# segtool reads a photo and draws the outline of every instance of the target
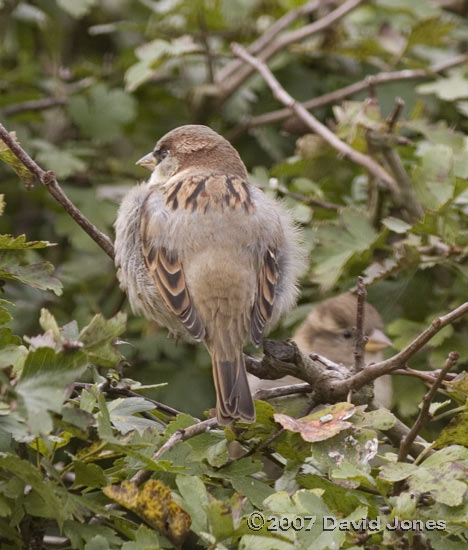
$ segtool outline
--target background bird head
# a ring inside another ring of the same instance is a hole
[[[357,297],[348,292],[324,301],[314,307],[294,335],[293,339],[304,353],[317,353],[326,357],[332,361],[349,366],[354,363],[354,351],[356,328]],[[364,334],[367,338],[365,349],[366,354],[365,359],[366,364],[380,360],[384,349],[390,346],[391,342],[383,332],[383,323],[380,315],[372,305],[365,303],[365,309]]]
[[[203,172],[221,172],[225,174],[236,175],[248,180],[247,171],[238,153],[227,140],[209,127],[201,125],[186,125],[174,129],[167,133],[157,142],[153,151],[140,159],[137,163],[153,172],[149,181],[149,186],[163,185],[173,176],[186,170],[190,170],[192,174]]]

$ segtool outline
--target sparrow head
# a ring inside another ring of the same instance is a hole
[[[296,332],[293,338],[301,350],[306,353],[318,353],[337,363],[341,363],[348,366],[354,364],[354,351],[356,327],[357,296],[348,292],[326,300],[313,308],[306,319]],[[373,306],[365,303],[364,335],[368,338],[365,346],[366,358],[366,363],[374,362],[380,359],[381,352],[386,348],[391,346],[391,342],[383,331],[383,323],[379,314]]]
[[[227,140],[210,128],[203,125],[186,125],[174,129],[167,133],[157,142],[153,151],[140,159],[135,163],[153,171],[149,181],[150,186],[165,184],[171,177],[185,170],[190,170],[193,175],[202,172],[219,173],[235,175],[247,180],[247,171],[238,153]]]

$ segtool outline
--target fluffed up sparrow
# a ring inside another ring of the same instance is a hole
[[[350,367],[354,364],[354,356],[357,297],[349,291],[335,297],[325,300],[312,308],[306,319],[298,328],[292,338],[297,344],[301,351],[306,354],[315,353],[322,355],[334,362]],[[368,338],[365,347],[365,364],[375,363],[383,359],[383,350],[391,346],[391,342],[383,331],[383,323],[380,315],[372,305],[365,303],[364,335]],[[392,386],[391,375],[378,378],[374,383],[374,402],[379,405],[390,408],[392,399]],[[261,380],[249,374],[249,383],[253,393],[259,389],[264,389],[297,383],[302,381],[292,376],[288,376],[275,380]]]
[[[255,420],[255,410],[246,375],[242,346],[250,340],[258,347],[264,336],[295,303],[298,291],[297,278],[303,268],[305,254],[300,246],[298,233],[287,211],[276,201],[264,195],[261,190],[249,184],[247,170],[236,150],[224,138],[208,127],[200,125],[187,125],[172,130],[158,141],[153,151],[137,162],[153,172],[148,181],[131,189],[122,201],[116,222],[115,261],[121,288],[126,291],[133,311],[166,326],[171,333],[204,343],[211,355],[217,399],[216,412],[219,423],[223,425],[236,421],[251,422]]]

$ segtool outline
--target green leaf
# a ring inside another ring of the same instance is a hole
[[[104,536],[100,535],[96,535],[95,537],[88,542],[85,546],[85,550],[109,550],[109,544],[107,540]]]
[[[0,496],[0,517],[7,517],[11,512],[11,508],[6,499],[6,498],[1,495]]]
[[[65,398],[65,391],[68,384],[77,379],[87,366],[86,358],[81,352],[77,351],[70,353],[57,353],[52,349],[45,346],[29,353],[26,359],[22,373],[16,388],[17,393],[20,399],[18,409],[24,417],[29,428],[33,434],[48,434],[52,429],[52,422],[49,411],[60,412]]]
[[[155,73],[155,69],[168,59],[181,56],[192,53],[198,52],[202,49],[196,44],[191,36],[187,34],[174,39],[171,42],[160,39],[156,39],[137,48],[135,52],[139,61],[128,69],[125,75],[126,88],[128,92],[133,92],[140,86],[151,78]]]
[[[121,359],[121,354],[114,348],[115,339],[126,330],[126,315],[120,311],[119,313],[107,321],[102,315],[97,314],[88,325],[80,332],[79,341],[84,345],[83,350],[91,361],[103,366],[110,367],[115,366]]]
[[[0,325],[6,324],[7,323],[12,320],[12,316],[10,314],[7,309],[0,305]],[[1,303],[1,299],[0,301]]]
[[[261,509],[263,505],[263,501],[276,492],[272,488],[265,483],[251,477],[237,478],[236,476],[231,482],[234,489],[242,495],[247,497],[254,506]]]
[[[329,289],[337,282],[347,265],[354,259],[358,259],[362,253],[370,253],[379,236],[362,213],[349,209],[345,209],[340,216],[339,223],[326,223],[319,227],[318,232],[319,246],[314,250],[313,259],[314,266],[313,271],[313,277],[323,290]]]
[[[407,41],[407,49],[419,44],[422,44],[432,46],[437,46],[444,43],[445,40],[455,27],[455,24],[442,20],[437,17],[433,17],[417,22],[413,27]]]
[[[12,473],[27,484],[31,486],[33,490],[37,492],[44,501],[44,506],[49,509],[55,510],[55,517],[61,527],[66,517],[66,512],[63,508],[63,504],[54,491],[54,485],[49,481],[44,479],[43,475],[40,470],[25,460],[19,458],[15,455],[7,453],[0,453],[0,469]]]
[[[183,498],[183,508],[190,514],[192,521],[192,529],[197,533],[208,530],[208,524],[206,511],[209,501],[209,495],[203,482],[198,477],[194,476],[178,475],[176,478],[176,483],[180,493]]]
[[[382,224],[392,231],[396,233],[401,233],[399,234],[405,233],[411,229],[411,225],[402,220],[398,218],[388,217],[382,220]]]
[[[14,336],[11,330],[3,327],[4,328],[0,328],[0,368],[4,368],[10,366],[14,367],[15,372],[20,372],[28,352],[25,346],[21,345],[21,340],[18,336]]]
[[[82,485],[93,488],[106,486],[109,483],[103,470],[96,464],[89,464],[79,461],[74,461],[74,467],[75,477],[74,488]]]
[[[51,243],[47,241],[26,241],[26,235],[23,234],[15,238],[11,235],[0,235],[0,249],[5,250],[16,250],[37,249],[44,248],[50,246],[55,246],[55,243]]]
[[[390,463],[382,466],[379,476],[387,481],[391,482],[395,482],[403,480],[408,478],[417,468],[415,465],[406,463]]]
[[[419,85],[416,89],[418,93],[425,94],[435,94],[441,99],[448,101],[452,101],[468,97],[468,79],[464,71],[459,69],[452,70],[449,76],[439,78],[434,82]]]
[[[135,416],[138,413],[156,409],[155,405],[141,397],[131,397],[127,398],[119,398],[114,400],[108,404],[108,408],[112,425],[121,433],[124,435],[131,431],[135,430],[141,435],[147,428],[156,429],[161,427],[156,420],[153,421],[149,419]]]
[[[89,89],[85,95],[76,95],[71,98],[68,108],[71,118],[80,129],[84,135],[105,142],[111,141],[119,137],[122,130],[122,126],[132,121],[136,114],[136,104],[134,98],[120,89],[108,89],[104,84],[100,83]]]
[[[75,18],[79,18],[83,17],[89,13],[92,8],[96,5],[96,0],[57,0],[58,7],[60,7],[70,15]],[[89,548],[85,550],[90,550]]]
[[[158,537],[156,533],[152,530],[143,525],[140,525],[136,533],[134,542],[125,542],[122,547],[122,550],[160,550],[160,546]]]
[[[448,426],[444,428],[437,439],[434,443],[434,448],[438,449],[455,444],[465,445],[468,440],[468,412],[463,412],[452,418]]]
[[[457,506],[463,503],[464,497],[467,492],[468,466],[468,449],[459,445],[453,445],[436,452],[425,460],[408,479],[409,488],[422,492],[430,492],[433,497],[436,501],[449,506]]]
[[[39,150],[37,154],[37,160],[48,169],[53,171],[58,179],[65,179],[76,173],[85,171],[87,167],[86,163],[73,152],[69,150],[59,148],[48,142],[41,140],[37,140],[34,142]]]
[[[54,266],[48,262],[42,262],[42,263],[27,265],[16,265],[6,268],[0,269],[0,278],[5,278],[14,280],[42,290],[52,290],[56,295],[60,296],[62,293],[62,285],[60,281],[52,275],[55,270]]]
[[[385,431],[393,427],[396,421],[396,417],[388,410],[384,408],[379,409],[371,411],[362,413],[362,421],[359,414],[358,414],[353,417],[353,421],[355,421],[359,427],[369,426],[377,430],[381,430]]]
[[[98,433],[101,439],[107,442],[115,443],[118,442],[115,437],[114,437],[110,420],[110,415],[104,395],[100,393],[98,399],[98,401],[100,412],[97,417],[98,425]]]
[[[97,536],[103,536],[111,544],[113,548],[122,543],[121,538],[117,537],[115,531],[109,527],[102,525],[85,524],[70,519],[65,522],[64,527],[64,535],[69,538],[73,547],[78,548],[83,548],[84,546],[83,542],[90,542]]]

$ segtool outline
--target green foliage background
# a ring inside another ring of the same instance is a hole
[[[160,548],[178,544],[177,537],[143,514],[122,517],[104,506],[110,502],[100,488],[117,483],[146,466],[172,490],[172,496],[192,517],[192,533],[183,548],[311,548],[353,548],[360,541],[344,532],[249,532],[244,519],[255,508],[276,514],[359,517],[386,515],[447,520],[447,531],[427,533],[426,547],[465,549],[468,523],[466,486],[468,459],[466,428],[466,381],[447,393],[445,406],[458,411],[424,429],[423,436],[438,441],[439,450],[420,466],[395,464],[395,448],[379,446],[380,462],[366,460],[364,450],[389,418],[356,411],[349,429],[358,442],[356,449],[344,451],[346,431],[322,443],[305,443],[298,434],[284,433],[269,449],[282,466],[274,476],[263,470],[260,453],[231,463],[226,442],[236,437],[251,449],[276,431],[273,406],[259,402],[257,424],[239,432],[217,430],[177,445],[156,464],[149,458],[169,435],[199,419],[214,402],[209,357],[202,348],[167,339],[165,331],[130,313],[116,280],[112,263],[39,184],[27,191],[11,167],[1,163],[0,272],[4,300],[0,304],[0,536],[2,549],[31,548],[36,536],[67,536],[68,547],[88,550]],[[468,295],[468,144],[467,140],[468,92],[467,62],[425,79],[398,81],[375,87],[376,99],[369,99],[368,90],[313,112],[354,148],[367,153],[369,131],[382,132],[397,96],[406,102],[394,134],[407,139],[395,145],[426,214],[416,222],[406,219],[382,188],[370,186],[366,173],[315,136],[294,136],[292,121],[256,127],[240,134],[236,129],[249,117],[281,108],[259,75],[251,76],[226,102],[217,101],[218,87],[211,77],[231,59],[230,41],[248,45],[277,19],[303,3],[297,0],[43,0],[32,2],[0,0],[0,119],[44,169],[53,169],[68,196],[93,223],[110,236],[121,194],[147,175],[134,165],[167,130],[185,123],[206,123],[233,140],[251,174],[252,183],[285,200],[303,229],[311,260],[299,305],[273,336],[287,338],[313,302],[349,289],[362,272],[369,286],[369,300],[380,310],[396,350],[402,349],[437,316],[463,303]],[[376,0],[364,3],[328,29],[282,51],[269,63],[281,83],[298,100],[308,100],[383,71],[426,68],[467,51],[466,2]],[[460,352],[459,370],[468,362],[468,324],[463,321],[443,329],[409,366],[426,370],[440,368],[451,350]],[[411,424],[425,387],[417,378],[395,377],[395,412]],[[172,422],[146,399],[101,392],[112,383],[139,391],[186,413]],[[51,97],[62,100],[54,109],[12,111],[13,106],[26,101]],[[397,535],[374,533],[360,546],[394,547]],[[326,453],[337,447],[347,456],[338,467]],[[408,481],[400,496],[390,495],[394,481]],[[310,199],[332,202],[340,209],[317,208]],[[71,382],[81,380],[80,392],[71,393]],[[310,21],[309,16],[295,21],[297,29]],[[166,384],[155,389],[138,384]],[[88,524],[96,514],[103,520]]]

